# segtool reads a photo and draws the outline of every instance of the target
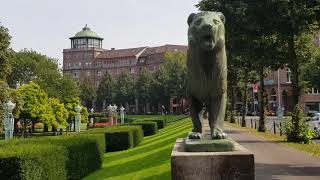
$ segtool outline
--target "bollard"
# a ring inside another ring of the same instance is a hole
[[[251,128],[253,128],[253,120],[251,118]]]
[[[256,122],[256,121],[255,119],[254,128],[257,129]]]
[[[276,124],[274,120],[273,124],[274,134],[276,134]]]
[[[280,136],[282,136],[282,125],[280,121]]]

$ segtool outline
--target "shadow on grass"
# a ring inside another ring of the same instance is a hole
[[[157,148],[160,148],[168,144],[168,143],[172,143],[173,144],[178,137],[185,137],[190,128],[191,127],[188,127],[172,133],[170,133],[167,137],[160,140],[152,141],[150,143],[142,145],[132,149],[120,152],[118,152],[111,154],[105,154],[105,158],[104,162],[107,163],[124,158],[142,154],[146,152],[151,151]]]

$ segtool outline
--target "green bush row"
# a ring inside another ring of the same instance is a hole
[[[165,127],[166,125],[166,121],[162,119],[151,119],[149,120],[144,119],[140,120],[137,120],[132,123],[141,122],[156,122],[159,130],[160,129],[161,129]]]
[[[87,134],[75,134],[77,135],[61,136],[57,137],[35,138],[23,140],[15,140],[1,144],[1,149],[6,149],[0,155],[0,179],[10,179],[5,177],[11,177],[20,176],[16,179],[72,179],[73,180],[80,179],[92,172],[100,168],[102,164],[102,157],[104,153],[105,142],[102,134],[95,134],[91,135]],[[32,166],[28,165],[30,161],[34,164]],[[15,151],[10,151],[10,149],[18,149]],[[34,172],[38,178],[34,178]],[[8,173],[7,169],[13,170]],[[21,149],[15,147],[21,147]],[[9,161],[8,158],[12,158]],[[10,178],[15,179],[17,178]]]
[[[135,147],[136,146],[143,140],[143,132],[141,126],[130,126],[124,125],[122,126],[113,126],[106,128],[105,135],[105,140],[106,146],[105,148],[106,152],[120,151]]]
[[[62,155],[67,153],[67,150],[61,146],[57,146],[48,144],[13,144],[15,145],[5,146],[1,147],[0,156],[0,179],[7,180],[14,179],[29,180],[41,180],[45,179],[49,180],[62,179],[67,179],[67,174],[65,170],[67,160],[67,156]]]
[[[143,121],[136,121],[130,124],[131,125],[137,125],[141,126],[143,130],[144,136],[147,136],[156,134],[157,130],[158,132],[158,127],[157,122]]]

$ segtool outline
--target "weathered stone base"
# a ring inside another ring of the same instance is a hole
[[[254,155],[242,146],[235,142],[235,150],[226,152],[185,152],[185,139],[178,139],[175,145],[171,155],[171,172],[173,180],[254,180],[255,176],[254,171]]]
[[[229,138],[225,139],[217,139],[213,140],[209,139],[186,139],[184,144],[184,148],[186,152],[219,152],[234,151],[236,146],[236,142]]]

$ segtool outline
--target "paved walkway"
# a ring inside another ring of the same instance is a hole
[[[320,180],[320,159],[286,146],[271,142],[260,138],[253,135],[248,134],[235,128],[225,127],[225,131],[229,136],[255,154],[255,166],[256,180]]]

